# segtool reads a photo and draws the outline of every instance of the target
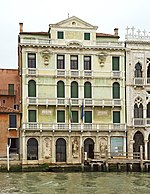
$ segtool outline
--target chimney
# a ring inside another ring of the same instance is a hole
[[[115,28],[114,31],[114,35],[117,36],[118,36],[118,28]]]
[[[20,33],[23,32],[23,23],[19,23],[20,27]]]

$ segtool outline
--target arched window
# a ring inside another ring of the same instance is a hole
[[[59,138],[56,142],[56,162],[66,162],[66,142],[63,138]]]
[[[38,141],[34,138],[30,138],[27,143],[27,160],[38,160]]]
[[[150,118],[150,101],[147,105],[147,118]]]
[[[120,97],[120,84],[116,82],[114,83],[113,84],[113,99],[119,99]]]
[[[92,94],[91,83],[89,82],[85,82],[84,87],[84,98],[92,98]]]
[[[139,104],[136,103],[134,106],[134,118],[143,118],[143,105],[141,103]]]
[[[140,63],[138,62],[135,66],[135,77],[142,77],[142,67]]]
[[[58,81],[57,84],[57,97],[60,98],[65,98],[65,89],[64,82],[62,81]]]
[[[150,65],[148,65],[147,70],[147,78],[150,78]]]
[[[71,83],[71,98],[78,98],[78,83],[74,81]]]
[[[30,80],[28,83],[28,97],[36,97],[36,82],[34,80]]]

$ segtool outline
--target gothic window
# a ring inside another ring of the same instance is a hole
[[[147,118],[150,118],[150,101],[147,105]]]
[[[135,101],[134,108],[134,118],[143,118],[143,110],[142,99],[138,97]]]
[[[142,77],[142,67],[140,63],[138,62],[135,66],[135,77]]]

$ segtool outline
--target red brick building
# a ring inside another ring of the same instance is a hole
[[[0,158],[6,158],[6,155],[7,145],[10,145],[9,154],[10,152],[10,157],[19,159],[20,147],[20,78],[18,74],[18,70],[16,69],[0,69]]]

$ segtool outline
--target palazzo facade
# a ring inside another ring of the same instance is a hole
[[[100,153],[101,157],[105,157],[105,149],[107,148],[110,157],[116,155],[123,155],[126,150],[126,143],[127,131],[125,122],[125,48],[124,43],[119,42],[118,29],[114,29],[114,34],[97,33],[97,26],[94,26],[74,16],[54,24],[50,24],[48,32],[23,32],[23,23],[20,23],[20,31],[18,41],[19,70],[21,79],[22,90],[22,127],[21,131],[22,153],[22,158],[23,164],[41,164],[45,163],[54,164],[60,163],[73,164],[82,164],[83,154],[85,151],[88,157],[93,158],[96,152]],[[140,90],[144,90],[141,86],[136,88]],[[137,97],[143,99],[141,95]]]
[[[129,152],[140,152],[140,145],[142,145],[144,154],[144,160],[150,159],[150,37],[148,32],[144,31],[137,30],[133,28],[127,28],[126,39],[125,41],[127,50],[126,55],[126,86],[127,118],[128,140],[128,148]]]

